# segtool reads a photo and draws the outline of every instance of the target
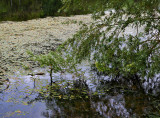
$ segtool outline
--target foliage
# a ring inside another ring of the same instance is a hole
[[[62,8],[60,8],[59,12],[63,13],[61,14],[70,15],[85,14],[96,12],[96,11],[101,10],[103,9],[103,5],[105,2],[105,0],[62,0],[62,4],[63,4]]]
[[[98,1],[100,0],[83,0],[79,1],[75,0],[73,2],[69,0],[65,1],[66,0],[22,0],[1,0],[0,3],[0,21],[7,20],[13,20],[18,21],[25,20],[42,17],[51,16],[66,15],[85,14],[91,13],[97,9],[101,9],[101,7],[103,3],[104,0]],[[70,5],[69,6],[69,7],[66,6]],[[69,5],[66,5],[67,4]]]
[[[55,50],[54,52],[52,51],[47,54],[37,55],[35,56],[32,52],[28,51],[28,53],[30,56],[32,60],[39,62],[39,63],[42,67],[47,66],[50,68],[50,74],[52,77],[52,72],[56,73],[59,72],[63,73],[67,71],[67,72],[71,72],[72,74],[73,70],[76,71],[77,71],[76,67],[76,63],[73,63],[76,61],[70,56],[72,55],[66,54],[61,54],[63,53],[59,51],[61,47],[59,47],[56,52]]]
[[[20,0],[1,0],[0,3],[0,18],[1,22],[3,20],[26,20],[39,17],[42,15],[41,4],[42,6],[42,0],[35,0],[37,1],[31,0],[22,0],[24,1]]]
[[[48,16],[52,16],[57,15],[57,12],[60,7],[61,9],[61,0],[29,0],[9,0],[1,0],[0,3],[0,20],[17,20],[15,21],[26,20],[36,18]]]
[[[60,7],[61,9],[62,4],[61,0],[48,0],[50,1],[46,0],[48,1],[44,0],[43,0],[42,7],[44,14],[44,16],[52,16],[56,15],[56,14],[59,9]]]
[[[160,11],[159,0],[123,0],[118,1],[116,0],[105,0],[101,10],[97,8],[97,12],[92,15],[95,20],[90,26],[84,24],[78,33],[73,36],[73,37],[63,44],[63,50],[56,52],[52,52],[47,55],[41,56],[34,58],[43,65],[50,66],[55,72],[62,71],[62,69],[67,68],[66,72],[70,67],[75,68],[74,66],[79,63],[86,59],[90,60],[98,71],[103,73],[113,78],[120,78],[118,77],[131,78],[135,77],[142,78],[151,78],[155,77],[159,74],[160,70]],[[70,10],[70,6],[77,4],[85,4],[80,0],[77,1],[73,0],[68,1],[64,0],[62,2],[64,6],[63,6],[61,10]],[[128,33],[128,29],[133,30],[132,33]]]
[[[84,25],[78,33],[74,37],[70,39],[65,43],[66,47],[70,49],[70,52],[78,63],[85,59],[89,59],[94,63],[97,70],[104,73],[108,75],[112,78],[121,77],[130,77],[132,78],[135,74],[139,77],[146,78],[150,78],[154,77],[159,74],[160,70],[160,11],[159,0],[126,0],[121,1],[113,0],[107,0],[106,4],[104,5],[105,9],[109,14],[108,15],[104,14],[105,11],[103,10],[93,15],[95,22],[90,25],[91,26]],[[126,34],[128,28],[134,28],[131,30],[136,30],[136,34]],[[139,31],[139,28],[144,29],[143,31]]]

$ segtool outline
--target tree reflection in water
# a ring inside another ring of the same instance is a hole
[[[50,79],[40,79],[36,78],[32,79],[29,76],[21,81],[17,80],[19,81],[12,82],[10,89],[4,92],[4,94],[0,93],[0,95],[5,96],[12,98],[12,100],[16,100],[17,103],[23,103],[22,107],[28,106],[26,117],[30,116],[34,117],[32,112],[28,112],[28,109],[37,109],[43,108],[47,110],[41,110],[41,117],[52,118],[59,117],[63,118],[68,117],[99,117],[112,118],[112,117],[116,118],[121,117],[150,117],[151,114],[155,116],[160,116],[159,110],[160,108],[158,105],[160,103],[158,93],[155,94],[158,96],[153,96],[144,92],[145,89],[141,90],[133,84],[128,85],[128,84],[122,81],[121,82],[115,81],[111,81],[109,82],[102,77],[99,80],[95,79],[86,80],[82,78],[72,81],[72,79],[62,78],[51,84],[50,83]],[[159,86],[156,81],[155,86],[157,92],[159,91]],[[10,105],[6,102],[0,100],[0,104]],[[46,104],[41,104],[41,106],[38,106],[41,102]],[[14,108],[15,110],[17,106],[15,104]],[[32,105],[33,104],[36,106],[32,107]]]

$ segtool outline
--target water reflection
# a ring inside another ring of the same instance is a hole
[[[156,95],[160,94],[160,74],[158,74],[152,79],[145,79],[145,83],[144,81],[143,86],[146,92],[149,93],[154,93],[152,94]]]
[[[0,81],[0,93],[4,93],[2,92],[6,90],[9,88],[10,84],[10,83],[7,78],[7,81]],[[5,82],[5,86],[4,84]]]
[[[67,117],[74,118],[78,117],[87,118],[101,117],[110,118],[116,118],[123,117],[127,118],[134,117],[141,117],[160,116],[160,110],[159,112],[160,107],[160,103],[159,96],[152,96],[143,92],[139,91],[139,89],[129,85],[128,86],[123,83],[122,82],[123,86],[120,86],[120,84],[114,81],[112,82],[108,82],[108,79],[102,77],[98,80],[95,76],[89,77],[91,73],[86,73],[86,76],[91,79],[81,78],[73,79],[71,74],[67,74],[63,76],[59,74],[55,74],[53,78],[54,81],[50,87],[50,78],[47,72],[46,75],[38,76],[15,76],[10,79],[11,83],[7,89],[3,89],[3,92],[0,93],[0,105],[1,105],[0,109],[1,113],[0,112],[0,117],[9,117],[13,118],[17,117],[48,118],[53,118],[58,117],[63,118]],[[5,82],[2,86],[5,87]]]

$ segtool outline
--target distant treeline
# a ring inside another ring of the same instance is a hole
[[[54,16],[52,15],[56,15],[58,10],[61,6],[62,5],[61,0],[0,0],[0,20],[26,20],[35,18],[44,17],[49,15]]]
[[[81,0],[81,2],[76,1],[74,0],[70,0],[72,1],[69,8],[67,8],[67,11],[63,5],[62,0],[0,0],[0,21],[13,20],[13,21],[26,20],[30,19],[43,17],[50,16],[57,16],[61,15],[64,16],[82,14],[87,14],[92,12],[100,6],[101,0]]]

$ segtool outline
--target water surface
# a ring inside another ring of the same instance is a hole
[[[82,67],[85,72],[84,76],[78,77],[78,78],[73,75],[68,73],[64,74],[56,73],[53,74],[53,82],[51,86],[49,74],[46,69],[42,69],[34,70],[34,73],[41,72],[45,72],[45,75],[37,75],[33,76],[29,75],[22,75],[21,73],[17,73],[13,76],[10,77],[10,84],[5,83],[1,85],[0,98],[0,117],[21,118],[30,118],[28,117],[37,118],[55,118],[57,117],[64,118],[68,117],[73,118],[79,117],[86,118],[92,118],[96,117],[101,118],[101,117],[108,118],[116,118],[123,117],[127,118],[136,117],[160,117],[160,102],[158,92],[154,96],[143,91],[139,90],[134,86],[130,87],[123,85],[123,86],[118,83],[114,82],[108,82],[109,78],[105,76],[99,76],[94,72],[90,71],[89,67]]]

